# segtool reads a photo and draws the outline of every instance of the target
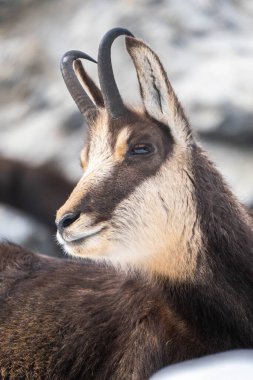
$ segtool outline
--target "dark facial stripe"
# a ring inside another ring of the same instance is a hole
[[[160,165],[150,170],[133,170],[132,167],[128,166],[126,162],[123,162],[116,165],[111,176],[96,187],[90,190],[81,201],[81,212],[85,213],[90,212],[95,213],[96,217],[95,223],[110,219],[113,211],[122,200],[127,198],[142,182],[153,175],[155,175],[160,166]]]

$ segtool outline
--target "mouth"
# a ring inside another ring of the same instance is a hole
[[[92,228],[94,229],[84,232],[86,233],[76,235],[70,234],[66,234],[66,236],[61,236],[58,231],[57,235],[58,239],[61,243],[65,244],[78,245],[85,242],[85,241],[94,237],[97,235],[99,235],[102,231],[106,229],[106,227],[104,226],[99,226],[96,228]]]
[[[71,245],[76,245],[80,244],[93,237],[99,234],[100,234],[101,231],[105,229],[105,227],[102,228],[98,231],[90,233],[76,239],[72,240],[69,242],[67,242],[73,244]]]

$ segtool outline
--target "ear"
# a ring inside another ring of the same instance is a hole
[[[136,68],[142,100],[147,114],[158,121],[168,126],[176,142],[185,145],[191,144],[193,140],[192,133],[188,121],[173,89],[169,81],[166,73],[157,55],[145,44],[141,41],[132,37],[126,37],[126,47]]]
[[[100,90],[93,80],[91,79],[84,69],[82,64],[80,60],[79,59],[75,61],[74,62],[74,69],[77,76],[82,85],[88,92],[94,103],[99,107],[104,107],[104,103],[102,95]]]

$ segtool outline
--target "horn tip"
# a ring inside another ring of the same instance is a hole
[[[74,50],[70,50],[65,53],[61,59],[61,64],[67,63],[69,61],[74,61],[78,59],[85,59],[95,63],[97,63],[98,62],[87,54],[82,52],[83,51]]]

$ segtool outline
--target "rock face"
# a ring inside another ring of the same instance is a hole
[[[104,32],[115,26],[127,27],[137,36],[149,43],[160,57],[195,129],[199,132],[204,145],[242,201],[253,203],[253,21],[253,4],[251,0],[221,0],[217,2],[209,0],[161,0],[157,1],[147,0],[105,0],[54,0],[48,1],[24,0],[2,1],[0,3],[0,104],[0,155],[28,162],[37,165],[52,163],[61,169],[71,181],[80,177],[79,153],[85,135],[82,120],[65,87],[59,69],[59,61],[64,52],[71,49],[81,49],[96,58],[98,44]],[[116,77],[125,100],[139,101],[136,75],[121,41],[117,41],[112,51]],[[87,62],[86,68],[96,78],[96,65]]]
[[[50,233],[50,232],[44,225],[40,224],[33,219],[18,211],[4,205],[0,204],[0,220],[5,222],[1,224],[0,237],[0,241],[11,241],[26,247],[31,250],[37,252],[42,252],[50,256],[60,256],[61,254],[60,250]]]

